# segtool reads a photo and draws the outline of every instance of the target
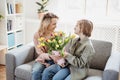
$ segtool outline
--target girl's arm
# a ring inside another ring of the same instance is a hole
[[[77,67],[81,67],[81,68],[85,66],[88,62],[94,53],[94,51],[91,46],[86,46],[82,54],[80,54],[81,56],[80,57],[76,56],[73,55],[67,52],[66,51],[64,56],[65,58],[68,62],[70,64],[73,66]]]

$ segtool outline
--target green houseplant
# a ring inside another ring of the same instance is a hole
[[[48,11],[48,10],[45,9],[49,0],[40,0],[40,2],[36,2],[37,5],[39,6],[38,11],[39,18],[41,18],[44,14],[44,13]]]
[[[0,20],[2,20],[4,18],[0,13]]]

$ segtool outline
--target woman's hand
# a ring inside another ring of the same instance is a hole
[[[36,60],[41,62],[42,61],[43,62],[45,60],[50,60],[49,54],[47,53],[44,53],[40,54]]]
[[[47,48],[45,47],[40,47],[41,51],[45,53],[46,51],[47,53]]]
[[[49,67],[51,65],[47,63],[46,64],[45,60],[38,58],[37,57],[36,61],[41,62],[39,63],[46,65],[44,66]]]
[[[41,57],[42,58],[46,60],[50,60],[50,57],[48,53],[44,53],[40,55]]]
[[[45,60],[50,60],[49,54],[48,53],[44,53],[40,55],[39,55],[37,59],[35,61],[41,62],[40,63],[45,65],[47,67],[51,65],[47,63],[46,64]]]
[[[45,60],[40,58],[38,58],[34,61],[37,61],[43,63],[45,62]]]

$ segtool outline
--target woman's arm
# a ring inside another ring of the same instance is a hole
[[[90,46],[86,46],[84,49],[83,53],[79,55],[82,55],[80,57],[76,56],[74,56],[71,54],[67,52],[65,52],[65,58],[68,62],[70,64],[73,66],[82,68],[83,67],[86,65],[94,53],[94,49]]]
[[[39,48],[38,47],[39,42],[38,44],[38,38],[40,37],[37,32],[34,34],[33,42],[34,40],[35,49],[38,55],[41,55],[39,54],[44,53],[43,50],[42,50]]]

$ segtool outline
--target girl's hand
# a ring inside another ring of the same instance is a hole
[[[64,51],[64,57],[66,57],[69,53],[65,50]]]
[[[66,52],[68,51],[64,46],[63,50],[64,54],[64,57],[68,55],[70,53]]]

